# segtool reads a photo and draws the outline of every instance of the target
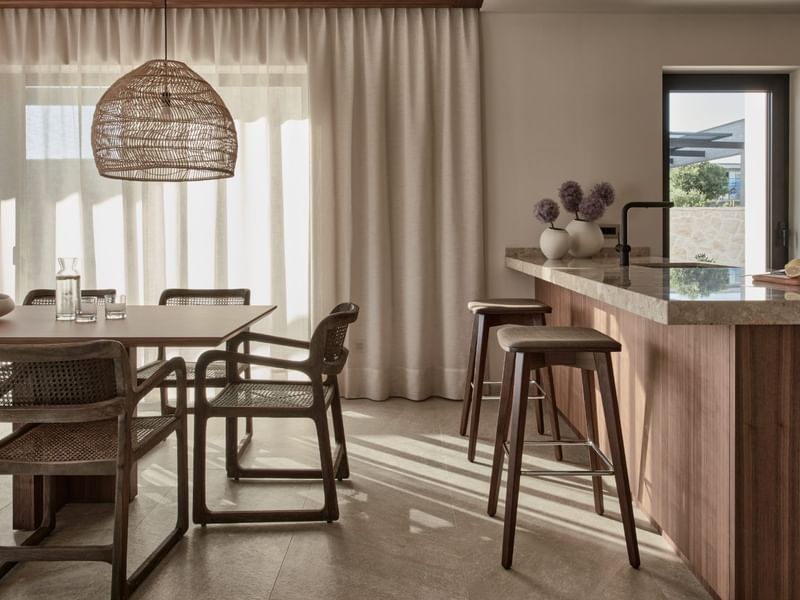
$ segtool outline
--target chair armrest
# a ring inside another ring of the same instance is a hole
[[[271,367],[302,372],[309,376],[309,365],[308,360],[299,361],[219,350],[210,350],[201,354],[196,363],[195,370],[195,386],[205,385],[207,366],[214,362],[231,362],[240,364]]]
[[[243,343],[248,341],[260,343],[305,349],[310,349],[310,341],[299,340],[271,335],[246,331],[239,334],[231,340],[229,348],[234,350]]]
[[[186,412],[186,365],[183,357],[174,357],[168,360],[163,361],[156,371],[139,386],[134,385],[133,390],[133,404],[132,409],[146,395],[165,381],[168,375],[174,372],[176,376],[177,395],[176,414],[180,415]]]

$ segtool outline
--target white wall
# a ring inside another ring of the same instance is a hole
[[[531,216],[534,202],[544,196],[555,197],[558,184],[571,177],[586,185],[605,178],[616,186],[619,199],[602,221],[617,223],[623,203],[633,200],[661,200],[662,110],[662,73],[664,68],[710,66],[793,72],[800,64],[800,15],[535,14],[483,12],[482,20],[487,236],[487,281],[490,295],[530,294],[530,279],[505,268],[503,259],[506,246],[537,246],[541,225]],[[632,245],[649,245],[657,254],[661,247],[660,210],[632,211]],[[792,172],[799,165],[800,140],[792,136]],[[800,111],[800,91],[793,75],[792,108]],[[792,177],[793,197],[800,198],[800,178]],[[795,231],[800,229],[800,210],[794,210]],[[796,235],[794,256],[800,256],[800,248]]]

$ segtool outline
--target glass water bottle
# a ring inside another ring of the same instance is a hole
[[[58,258],[59,269],[56,275],[56,292],[55,296],[56,306],[56,320],[75,320],[77,312],[80,307],[80,276],[77,270],[77,258],[70,257],[68,258]]]

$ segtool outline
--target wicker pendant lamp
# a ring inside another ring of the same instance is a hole
[[[102,96],[96,107],[93,119],[91,137],[94,160],[101,176],[117,179],[144,181],[192,181],[227,178],[234,175],[238,145],[234,122],[224,102],[211,85],[184,63],[167,59],[167,8],[164,1],[165,59],[151,60],[117,80]]]

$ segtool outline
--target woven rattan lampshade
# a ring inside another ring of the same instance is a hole
[[[96,165],[101,175],[117,179],[147,181],[191,181],[226,178],[234,175],[238,145],[234,122],[224,102],[211,85],[182,62],[161,59],[149,61],[117,80],[104,94],[96,106],[92,126],[92,147]]]

